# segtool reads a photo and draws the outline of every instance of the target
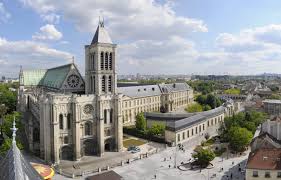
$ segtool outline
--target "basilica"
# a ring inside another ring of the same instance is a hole
[[[134,124],[136,115],[142,112],[168,112],[173,111],[180,107],[184,107],[193,101],[193,90],[185,83],[164,84],[123,87],[117,87],[116,62],[117,64],[116,53],[117,45],[113,43],[109,35],[104,26],[104,22],[100,22],[90,45],[85,45],[85,75],[81,74],[74,62],[69,64],[49,69],[26,70],[22,67],[19,74],[20,84],[18,98],[18,110],[22,112],[29,149],[47,162],[52,163],[58,163],[62,160],[78,160],[83,156],[103,156],[105,151],[123,151],[123,126]]]

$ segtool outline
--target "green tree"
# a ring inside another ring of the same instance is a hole
[[[228,133],[228,137],[231,149],[232,149],[239,152],[243,151],[248,146],[251,141],[253,137],[253,135],[250,131],[245,128],[237,127],[231,127]]]
[[[138,115],[137,113],[136,120],[136,129],[140,131],[145,131],[146,129],[146,121],[143,113],[139,113]]]
[[[212,109],[210,105],[204,105],[203,108],[204,111],[208,111]]]
[[[153,123],[151,127],[151,128],[148,129],[148,133],[151,135],[162,135],[163,137],[165,130],[165,125],[163,124],[157,123]]]
[[[22,128],[22,124],[20,120],[21,118],[21,114],[18,112],[13,112],[15,113],[5,115],[4,118],[4,122],[2,128],[3,126],[3,132],[9,137],[13,136],[12,135],[12,132],[10,128],[13,127],[13,121],[15,116],[16,124],[17,128],[21,129]]]
[[[190,105],[186,108],[186,111],[191,113],[194,112],[202,112],[203,111],[203,107],[198,103],[194,103]]]
[[[3,156],[5,155],[7,151],[11,148],[12,144],[12,139],[8,138],[6,138],[0,148],[0,155]],[[21,150],[23,149],[23,147],[22,143],[19,143],[21,142],[17,140],[16,143],[18,148]]]
[[[13,92],[9,90],[9,86],[10,87],[12,86],[8,84],[0,84],[0,104],[5,104],[5,105],[7,108],[7,112],[10,113],[11,113],[11,112],[16,110],[17,94],[16,92]]]
[[[196,101],[200,104],[202,104],[200,105],[206,104],[207,96],[205,95],[198,95],[195,100]]]
[[[205,149],[201,148],[196,151],[195,152],[192,156],[201,167],[204,167],[208,166],[211,161],[215,158],[215,154],[212,150],[208,149]]]

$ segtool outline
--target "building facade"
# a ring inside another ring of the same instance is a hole
[[[116,51],[117,45],[112,43],[111,39],[104,27],[103,22],[100,22],[92,41],[90,45],[85,45],[85,80],[74,63],[45,70],[25,70],[21,69],[19,77],[20,81],[20,86],[18,96],[18,110],[23,113],[25,128],[30,150],[37,154],[47,162],[53,162],[58,163],[62,160],[78,160],[83,156],[102,156],[105,151],[122,151],[123,147],[123,124],[126,125],[134,124],[136,115],[141,112],[154,111],[172,111],[181,106],[185,106],[193,101],[193,91],[186,83],[164,84],[148,86],[125,87],[117,88],[116,60]]]
[[[264,111],[270,115],[280,115],[281,113],[281,100],[267,99],[263,101],[263,103]]]

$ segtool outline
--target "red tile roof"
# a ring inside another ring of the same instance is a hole
[[[281,170],[281,149],[274,148],[272,149],[259,149],[256,151],[250,153],[249,156],[246,168],[248,169],[252,169],[271,170]]]

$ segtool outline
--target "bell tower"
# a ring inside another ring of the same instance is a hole
[[[112,43],[111,39],[109,35],[104,26],[104,22],[100,20],[97,29],[90,45],[85,45],[85,76],[86,82],[85,91],[87,95],[95,95],[95,102],[92,103],[95,104],[95,116],[94,120],[97,124],[97,133],[98,153],[101,157],[104,153],[104,151],[121,151],[123,146],[123,129],[121,109],[121,96],[117,92],[117,85],[116,62],[116,49],[117,45]]]
[[[117,84],[117,80],[116,73],[115,64],[116,44],[113,44],[109,35],[104,26],[104,22],[100,21],[94,36],[90,45],[85,45],[85,60],[86,90],[86,94],[92,94],[99,95],[106,94],[108,95],[118,93],[116,92]]]

